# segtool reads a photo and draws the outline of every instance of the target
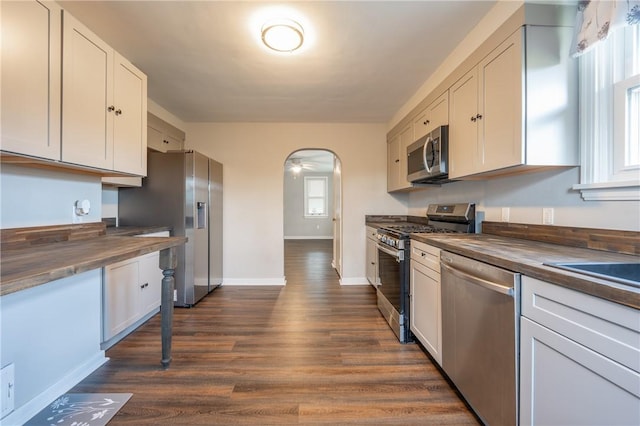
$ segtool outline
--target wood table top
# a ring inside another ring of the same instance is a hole
[[[0,296],[6,295],[47,283],[48,282],[102,267],[124,260],[184,244],[188,239],[184,237],[141,237],[104,235],[80,240],[55,242],[27,247],[7,249],[4,245],[0,251]]]

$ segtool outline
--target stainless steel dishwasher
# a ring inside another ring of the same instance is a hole
[[[442,367],[472,408],[486,425],[518,425],[519,313],[520,274],[442,250],[441,261],[442,328]]]

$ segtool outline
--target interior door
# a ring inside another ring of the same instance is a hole
[[[333,265],[340,277],[342,276],[342,218],[341,220],[342,212],[341,175],[341,162],[334,154],[333,183],[333,190],[334,198],[333,203],[334,207],[333,218]]]

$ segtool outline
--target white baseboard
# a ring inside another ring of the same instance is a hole
[[[266,279],[246,278],[225,278],[222,284],[224,286],[246,286],[277,285],[282,286],[286,285],[286,281],[285,276],[281,278],[270,278]]]
[[[333,236],[284,236],[285,241],[286,240],[319,240],[317,239],[325,240],[329,240],[333,239]]]
[[[343,278],[339,279],[340,285],[370,285],[366,277],[354,277],[352,278]]]
[[[70,372],[60,380],[38,395],[5,417],[0,420],[0,424],[9,426],[14,425],[21,425],[25,423],[54,401],[58,397],[67,392],[106,362],[109,361],[102,349],[86,362]]]

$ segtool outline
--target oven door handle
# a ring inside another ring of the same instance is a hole
[[[398,263],[399,263],[404,260],[404,251],[400,250],[392,250],[385,247],[379,244],[377,244],[377,248],[383,252],[390,255],[394,257]]]
[[[490,290],[512,297],[514,296],[514,291],[513,287],[509,287],[498,284],[469,274],[461,271],[450,266],[444,263],[441,263],[441,268],[453,275],[472,283],[483,287]]]

